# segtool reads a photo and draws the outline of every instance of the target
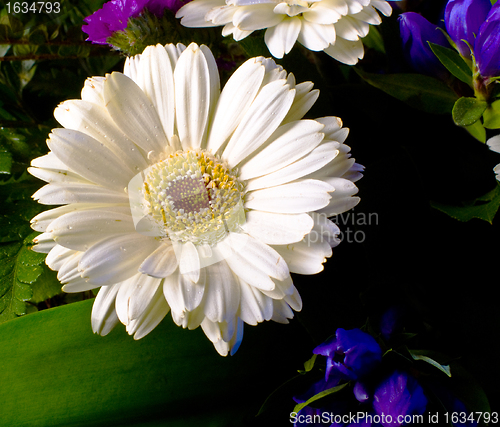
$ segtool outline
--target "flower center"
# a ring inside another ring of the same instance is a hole
[[[228,231],[238,231],[245,220],[245,216],[242,202],[243,184],[237,179],[237,170],[231,169],[222,161],[204,150],[181,151],[168,155],[166,159],[154,164],[143,172],[143,207],[149,220],[153,222],[159,236],[175,241],[214,245],[225,237]]]

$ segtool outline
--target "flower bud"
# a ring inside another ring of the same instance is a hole
[[[474,45],[474,50],[475,60],[482,78],[495,77],[500,76],[500,2],[496,2],[492,7],[484,22],[481,26]]]
[[[431,23],[421,15],[413,12],[409,12],[399,15],[399,21],[404,53],[408,61],[418,73],[430,75],[436,75],[441,78],[446,78],[449,73],[434,54],[431,49],[428,43],[429,42],[450,48],[450,46],[446,38],[437,25]]]
[[[491,8],[490,0],[450,0],[447,4],[445,12],[445,24],[447,32],[455,44],[457,49],[462,56],[469,59],[471,58],[471,53],[470,49],[474,47],[475,37],[479,32],[481,26],[485,20]]]

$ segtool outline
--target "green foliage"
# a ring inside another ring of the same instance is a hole
[[[452,206],[436,202],[431,202],[431,205],[435,208],[460,221],[469,221],[474,218],[483,220],[491,224],[500,206],[500,186],[497,182],[496,186],[493,190],[469,203],[464,204],[464,206]]]
[[[455,123],[460,126],[468,126],[473,124],[479,120],[482,116],[486,109],[488,105],[485,101],[480,100],[474,97],[460,97],[456,102],[453,108],[452,113],[453,119]]]
[[[456,50],[451,49],[429,42],[428,42],[431,49],[436,56],[440,61],[448,70],[454,76],[466,84],[471,85],[472,83],[472,72],[470,68],[461,56]]]
[[[138,341],[127,335],[122,324],[105,337],[93,335],[90,325],[90,315],[93,299],[43,311],[0,325],[0,346],[2,353],[0,360],[0,399],[2,403],[0,425],[22,427],[65,426],[143,426],[166,425],[170,427],[211,426],[224,427],[245,425],[246,420],[252,420],[257,410],[252,404],[256,390],[265,390],[266,384],[276,381],[280,375],[276,367],[283,365],[283,355],[292,352],[295,344],[289,332],[253,336],[249,334],[245,351],[235,357],[220,357],[200,329],[188,331],[178,327],[171,321],[164,321],[146,337]],[[262,358],[262,348],[273,349]]]
[[[457,99],[457,95],[444,83],[437,79],[419,74],[375,74],[366,72],[356,67],[355,70],[365,81],[413,107],[426,112],[434,114],[442,114],[449,113]]]
[[[483,115],[484,127],[490,129],[500,129],[500,100],[495,100],[497,101],[492,102],[485,111]]]
[[[118,31],[106,40],[107,42],[127,56],[131,56],[142,53],[145,48],[150,45],[173,43],[182,43],[188,46],[192,41],[201,44],[205,44],[212,48],[217,54],[217,44],[213,42],[221,39],[220,31],[212,28],[204,28],[193,30],[182,26],[172,11],[166,8],[163,17],[158,17],[146,10],[136,18],[130,18],[126,29],[122,31]]]

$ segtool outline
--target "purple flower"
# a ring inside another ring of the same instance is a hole
[[[486,78],[489,77],[495,77],[500,75],[500,3],[497,1],[491,8],[487,16],[485,21],[480,28],[474,44],[474,54],[476,63],[482,76]]]
[[[451,47],[448,42],[445,36],[436,24],[432,24],[419,14],[412,12],[408,12],[400,15],[398,19],[400,24],[400,31],[402,39],[404,53],[408,61],[418,73],[430,75],[435,75],[443,79],[448,76],[448,72],[431,50],[428,41],[445,47]]]
[[[445,10],[445,24],[448,34],[456,45],[457,49],[463,57],[470,58],[471,54],[470,49],[474,47],[475,42],[475,38],[478,33],[481,26],[485,20],[491,8],[491,4],[490,0],[449,0]]]
[[[376,387],[374,395],[373,406],[377,414],[382,417],[381,424],[385,427],[403,425],[406,416],[419,415],[425,411],[427,404],[427,399],[424,394],[423,390],[415,378],[409,375],[405,372],[396,370]]]
[[[82,29],[88,36],[87,40],[95,44],[107,44],[107,40],[114,32],[124,30],[127,26],[129,18],[136,17],[147,7],[150,12],[160,17],[166,8],[170,9],[175,13],[184,3],[179,0],[112,0],[104,3],[103,7],[84,19],[84,22],[88,24],[83,26]]]
[[[336,330],[336,335],[319,346],[314,349],[313,353],[322,355],[327,357],[327,361],[325,378],[327,381],[330,375],[336,378],[355,380],[370,372],[381,360],[382,352],[380,347],[372,336],[363,332],[359,329],[345,330],[340,328]]]

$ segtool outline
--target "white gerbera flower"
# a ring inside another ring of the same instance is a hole
[[[355,180],[361,177],[361,167],[350,158],[349,147],[343,144],[348,132],[337,117],[301,120],[319,95],[310,82],[295,84],[295,79],[272,60],[260,57],[248,60],[233,75],[221,92],[215,60],[207,46],[150,46],[141,54],[127,60],[123,74],[118,72],[88,79],[82,91],[82,99],[65,101],[55,109],[55,117],[65,128],[53,130],[47,142],[51,152],[33,161],[30,173],[49,183],[34,194],[33,198],[46,205],[64,205],[37,215],[32,221],[33,229],[44,232],[36,240],[35,251],[48,252],[46,263],[57,272],[65,292],[77,292],[101,287],[93,306],[92,325],[94,332],[106,335],[120,320],[137,340],[150,332],[170,310],[175,324],[192,329],[200,326],[222,356],[235,351],[242,339],[243,322],[254,325],[267,319],[285,323],[302,305],[289,273],[314,274],[323,269],[323,263],[337,243],[338,228],[325,216],[340,213],[357,205]]]
[[[487,145],[489,146],[490,150],[500,153],[500,135],[495,135],[487,140]],[[499,182],[500,180],[500,164],[497,164],[493,170],[495,172],[496,178]]]
[[[187,27],[199,27],[224,26],[222,36],[232,35],[236,42],[246,37],[256,30],[267,29],[265,33],[265,41],[272,55],[277,58],[281,58],[291,50],[297,40],[307,48],[313,51],[323,51],[342,63],[353,65],[363,58],[364,50],[361,39],[367,35],[370,25],[380,25],[381,19],[376,9],[388,17],[393,10],[387,1],[378,0],[221,0],[194,0],[184,5],[175,16],[182,19],[180,23]]]

